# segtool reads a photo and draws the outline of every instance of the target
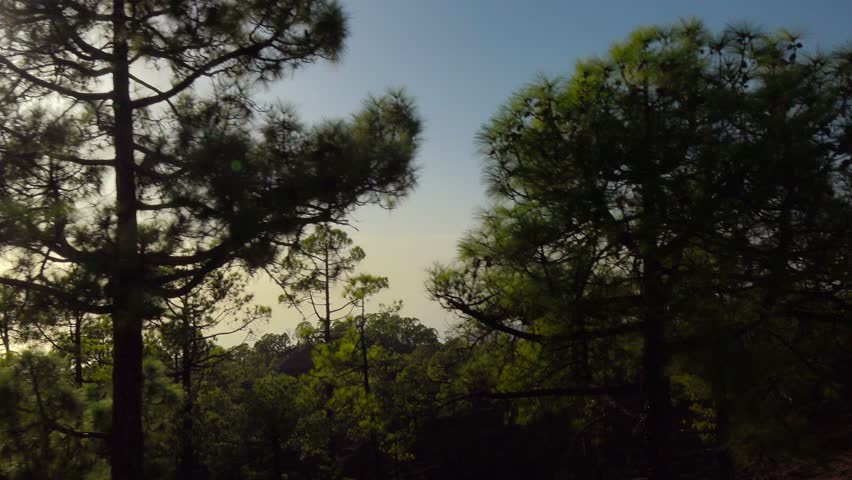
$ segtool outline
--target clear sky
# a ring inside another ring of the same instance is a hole
[[[423,286],[430,264],[452,260],[458,238],[475,224],[477,210],[487,204],[480,172],[482,158],[476,153],[475,136],[481,126],[513,92],[540,75],[568,75],[579,58],[605,54],[610,44],[627,36],[637,26],[672,23],[683,17],[700,17],[713,31],[743,21],[768,29],[783,27],[804,33],[805,47],[829,49],[852,41],[852,0],[784,0],[764,1],[742,0],[583,0],[341,0],[350,18],[350,33],[342,60],[335,65],[319,64],[299,70],[294,77],[277,82],[263,94],[264,101],[276,99],[295,105],[306,122],[351,115],[369,93],[380,93],[388,87],[405,87],[415,98],[425,123],[424,140],[419,158],[421,173],[419,187],[393,213],[371,208],[358,211],[353,218],[359,231],[350,234],[368,252],[362,271],[388,276],[392,287],[380,300],[403,299],[404,312],[443,332],[454,318],[426,299]],[[292,328],[300,320],[298,313],[275,307],[273,321],[262,330],[278,332]],[[256,287],[258,301],[270,305],[277,303],[277,290],[261,280]]]

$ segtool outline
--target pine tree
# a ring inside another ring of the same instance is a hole
[[[142,333],[144,321],[159,314],[162,300],[186,295],[212,271],[238,261],[253,269],[272,259],[279,247],[293,243],[306,224],[338,221],[355,205],[389,199],[407,192],[414,182],[412,164],[420,128],[410,100],[398,93],[370,100],[350,121],[331,122],[309,129],[281,109],[260,116],[248,96],[252,84],[271,81],[308,63],[338,57],[346,34],[345,16],[334,0],[261,0],[238,3],[226,0],[3,0],[0,4],[0,64],[3,125],[0,130],[0,242],[13,265],[0,280],[4,285],[52,296],[78,311],[111,315],[114,341],[113,420],[110,442],[112,478],[126,480],[144,478],[142,434]],[[55,274],[72,263],[98,279],[99,294],[81,296],[53,281]],[[200,90],[211,91],[208,101],[198,97]]]
[[[850,205],[850,51],[806,56],[797,37],[782,33],[772,35],[734,27],[714,36],[695,20],[668,27],[639,29],[628,40],[615,44],[607,57],[579,62],[573,75],[565,80],[541,81],[519,92],[483,130],[480,139],[486,159],[486,175],[497,205],[483,216],[482,225],[462,242],[460,265],[435,270],[430,292],[444,305],[492,330],[513,336],[531,357],[542,363],[540,376],[527,370],[526,384],[537,389],[514,396],[609,394],[617,384],[638,384],[646,400],[647,459],[651,478],[661,480],[676,477],[673,455],[674,431],[670,372],[674,355],[721,343],[717,339],[741,336],[780,318],[786,326],[848,316],[849,255],[852,212]],[[733,318],[719,313],[745,305],[753,314]]]

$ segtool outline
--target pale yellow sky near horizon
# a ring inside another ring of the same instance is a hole
[[[436,263],[447,263],[453,261],[460,232],[441,231],[431,232],[411,232],[389,227],[417,207],[404,203],[397,209],[388,213],[372,206],[354,214],[353,223],[358,230],[345,229],[355,243],[363,248],[367,255],[356,271],[389,277],[390,288],[377,295],[369,304],[373,307],[399,300],[403,302],[402,315],[416,317],[425,325],[436,329],[441,336],[459,319],[454,314],[443,309],[438,303],[428,299],[425,287],[428,269]],[[277,304],[281,289],[263,273],[259,273],[250,282],[250,288],[255,297],[255,303],[272,307],[272,317],[268,323],[252,325],[255,339],[266,333],[291,332],[302,319],[300,313],[292,308]],[[243,336],[237,334],[222,342],[240,342]]]

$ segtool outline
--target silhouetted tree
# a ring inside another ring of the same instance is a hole
[[[481,132],[480,141],[487,160],[486,174],[496,206],[482,216],[482,226],[461,242],[460,265],[435,269],[429,290],[446,307],[491,329],[516,337],[527,358],[540,363],[540,375],[527,373],[526,384],[548,389],[510,395],[602,395],[633,377],[646,398],[647,458],[651,479],[673,479],[671,386],[668,371],[675,353],[712,344],[715,338],[741,335],[780,317],[810,323],[822,314],[838,320],[849,313],[849,261],[852,208],[850,201],[850,83],[852,52],[845,50],[828,55],[804,55],[797,37],[782,33],[771,35],[733,27],[713,36],[698,21],[686,21],[672,27],[642,29],[612,48],[608,57],[579,62],[573,75],[565,80],[541,80],[518,93]],[[733,303],[751,305],[753,315],[730,318],[718,314]]]
[[[157,316],[163,300],[183,296],[202,282],[208,273],[238,260],[256,268],[269,261],[282,243],[291,244],[307,224],[339,221],[353,206],[405,194],[414,182],[412,164],[420,127],[410,101],[399,93],[371,100],[348,122],[329,122],[311,130],[302,126],[288,112],[276,111],[258,120],[247,93],[252,83],[275,80],[284,73],[320,59],[336,59],[347,33],[343,13],[335,1],[270,0],[239,3],[216,0],[51,0],[39,2],[0,1],[0,63],[3,124],[0,130],[0,239],[14,265],[0,280],[6,286],[49,294],[79,311],[111,315],[114,330],[112,456],[112,479],[143,479],[142,390],[143,321]],[[82,298],[51,281],[51,272],[73,263],[98,278],[99,296]],[[211,101],[193,98],[196,85],[212,88]],[[142,78],[154,70],[157,78]]]
[[[332,290],[347,281],[347,277],[366,256],[362,248],[353,244],[351,238],[342,230],[324,224],[318,226],[294,248],[290,249],[286,256],[266,269],[267,273],[286,292],[279,296],[280,302],[296,308],[305,319],[316,317],[322,329],[324,343],[332,342],[332,329],[333,323],[346,317],[354,308],[355,300],[348,298],[338,305],[334,304]]]

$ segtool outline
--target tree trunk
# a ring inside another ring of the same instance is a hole
[[[133,142],[133,113],[130,98],[127,32],[124,0],[114,0],[112,18],[114,33],[113,43],[114,133],[117,228],[115,269],[110,286],[113,305],[112,319],[114,340],[113,359],[113,423],[111,437],[111,479],[116,480],[143,480],[142,375],[143,343],[142,328],[145,299],[143,291],[143,270],[137,249],[138,237],[137,208]]]
[[[180,374],[182,388],[185,395],[185,402],[181,420],[181,440],[178,470],[178,478],[189,480],[196,478],[197,464],[193,440],[193,420],[192,416],[194,407],[194,401],[192,387],[192,358],[191,349],[189,345],[191,332],[188,326],[184,334],[184,344],[182,347],[182,362]]]
[[[329,251],[328,238],[326,240],[324,255],[324,272],[325,318],[321,319],[324,330],[324,341],[329,347],[332,341],[331,328],[331,308],[330,285],[330,278]],[[327,405],[325,409],[328,420],[329,430],[328,447],[330,460],[336,464],[337,460],[337,446],[335,430],[332,426],[334,423],[334,411]],[[334,389],[333,385],[329,384],[325,390],[325,398],[327,402],[333,397]]]
[[[577,367],[579,371],[579,376],[586,385],[592,385],[592,373],[589,358],[589,350],[588,346],[589,342],[587,332],[587,328],[584,313],[577,316],[578,343],[577,350],[575,354]]]
[[[6,355],[10,353],[10,332],[7,315],[6,313],[3,313],[2,318],[2,322],[0,322],[0,338],[1,336]]]
[[[656,259],[646,259],[644,263],[645,268],[642,293],[645,305],[643,366],[644,374],[644,386],[647,397],[647,416],[646,421],[647,443],[647,456],[650,480],[669,480],[675,478],[672,467],[671,436],[672,427],[671,414],[670,383],[665,371],[667,359],[665,337],[665,328],[666,308],[663,299],[660,265]]]
[[[114,309],[112,318],[114,342],[113,355],[113,421],[111,446],[112,450],[112,480],[141,480],[143,438],[142,429],[142,370],[143,348],[141,308],[142,300],[133,271],[125,266],[115,275],[112,287],[114,291],[113,295]]]
[[[724,375],[720,375],[715,383],[714,388],[717,431],[717,459],[719,470],[719,480],[735,480],[736,476],[736,470],[734,460],[728,444],[730,437],[731,426],[730,419],[728,401],[727,388],[725,382]]]
[[[325,343],[330,344],[332,340],[331,329],[331,308],[330,285],[330,279],[329,250],[330,246],[328,244],[329,240],[326,238],[324,261],[325,274],[324,279],[325,308],[324,331]]]
[[[644,387],[647,398],[647,410],[646,425],[649,480],[671,480],[675,478],[672,462],[671,437],[672,429],[670,383],[665,371],[668,360],[665,330],[668,316],[666,294],[663,282],[663,268],[658,245],[662,238],[664,210],[660,208],[665,201],[660,185],[660,171],[653,145],[656,138],[655,118],[650,98],[650,89],[646,81],[643,89],[644,97],[643,121],[644,135],[642,148],[644,164],[641,193],[643,218],[639,232],[639,250],[642,263],[641,292],[643,307],[643,362]]]
[[[271,479],[277,480],[282,478],[283,470],[283,463],[281,457],[281,448],[280,441],[277,435],[274,435],[271,441],[272,455],[272,464]]]
[[[74,318],[73,343],[74,369],[74,374],[75,384],[79,387],[83,385],[82,351],[82,336],[81,332],[84,315],[83,313],[75,313]]]
[[[371,388],[369,374],[368,351],[365,334],[365,326],[366,320],[364,302],[362,298],[362,313],[359,325],[362,361],[363,384],[366,397],[368,401],[371,393]],[[373,458],[373,467],[372,478],[383,478],[382,465],[380,454],[378,447],[378,440],[373,429],[373,420],[371,412],[370,417],[370,442]]]
[[[369,376],[369,369],[367,353],[368,353],[364,331],[365,318],[362,313],[362,317],[359,325],[361,345],[362,363],[363,384],[366,397],[369,396],[371,392]]]

